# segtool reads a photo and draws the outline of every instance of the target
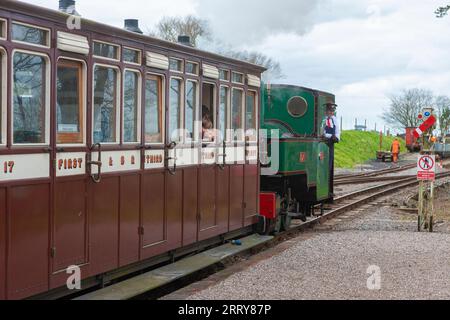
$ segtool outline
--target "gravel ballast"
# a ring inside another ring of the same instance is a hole
[[[392,206],[393,200],[387,196],[372,204],[331,221],[306,237],[291,240],[292,245],[284,251],[278,251],[275,246],[273,256],[256,262],[244,269],[185,298],[195,300],[214,300],[218,299],[233,300],[239,299],[260,300],[272,299],[289,300],[307,300],[330,299],[335,300],[358,299],[392,299],[396,300],[425,299],[450,299],[450,231],[448,223],[437,228],[437,233],[417,233],[417,215],[403,212]],[[370,290],[366,284],[371,275],[368,271],[379,270],[381,274],[381,290]],[[395,198],[404,198],[414,193],[415,187],[398,193]],[[445,191],[439,198],[439,202],[449,201],[449,197]],[[367,270],[371,267],[376,269]]]

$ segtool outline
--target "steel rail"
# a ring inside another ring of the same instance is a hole
[[[385,174],[408,170],[416,167],[418,165],[414,163],[415,164],[404,165],[404,166],[385,169],[374,171],[356,174],[340,175],[335,176],[335,181],[346,179],[361,177],[372,177]]]
[[[343,202],[349,199],[363,195],[372,191],[376,191],[376,192],[360,199],[355,200],[350,203],[344,203],[343,205],[331,210],[323,215],[312,219],[294,227],[286,232],[296,232],[307,229],[310,229],[315,226],[323,223],[339,215],[378,198],[386,195],[395,191],[401,190],[401,189],[417,185],[420,182],[415,178],[409,178],[398,181],[398,185],[392,186],[392,183],[377,186],[348,194],[338,198],[334,201]],[[436,174],[436,179],[442,179],[450,176],[450,172]],[[383,188],[388,186],[392,187],[385,189]]]
[[[337,186],[341,185],[362,184],[375,182],[392,181],[396,181],[400,179],[412,178],[416,178],[416,175],[400,175],[402,176],[397,176],[377,177],[356,178],[338,180],[334,182],[334,185]]]

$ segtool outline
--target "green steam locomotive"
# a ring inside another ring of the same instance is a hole
[[[260,207],[265,232],[277,232],[289,229],[293,218],[305,220],[314,213],[313,208],[320,204],[323,212],[323,204],[333,201],[333,173],[331,157],[333,151],[328,140],[324,136],[324,122],[328,105],[335,105],[335,96],[329,93],[297,86],[287,85],[265,85],[262,90],[261,127],[265,133],[267,150],[262,150],[261,160],[262,164]]]

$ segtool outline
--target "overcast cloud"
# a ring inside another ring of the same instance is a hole
[[[266,53],[279,61],[286,76],[281,82],[307,86],[335,93],[340,107],[338,113],[344,117],[344,126],[347,130],[353,125],[355,117],[368,120],[371,127],[377,122],[379,128],[383,125],[380,116],[389,103],[387,96],[406,88],[419,87],[433,90],[437,94],[450,95],[450,40],[448,33],[450,26],[450,18],[436,19],[433,13],[438,6],[446,4],[445,0],[283,0],[276,1],[240,0],[217,1],[205,0],[166,0],[161,2],[142,0],[77,0],[77,9],[85,17],[120,27],[124,18],[140,18],[142,29],[149,29],[164,15],[180,16],[191,14],[210,20],[215,36],[222,41],[239,49],[256,50]],[[27,0],[27,2],[57,9],[58,0]]]

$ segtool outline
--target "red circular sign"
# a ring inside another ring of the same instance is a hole
[[[419,165],[420,169],[424,170],[425,171],[429,171],[433,169],[435,164],[433,158],[429,156],[422,156],[419,161]]]

